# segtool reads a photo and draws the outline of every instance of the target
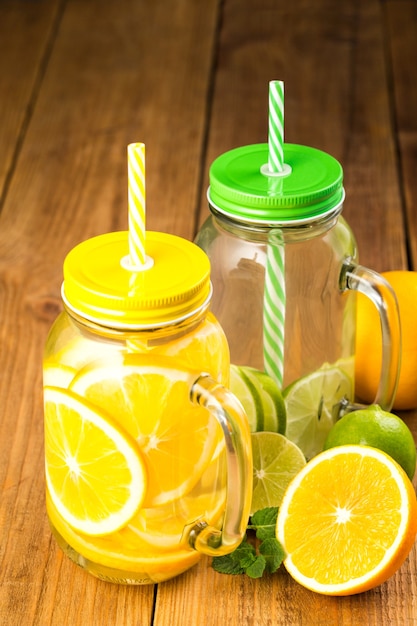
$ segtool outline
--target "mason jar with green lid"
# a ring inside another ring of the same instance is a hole
[[[283,143],[284,165],[281,172],[271,172],[268,163],[269,148],[267,143],[238,147],[219,156],[210,167],[208,197],[210,215],[194,240],[210,257],[213,289],[212,309],[225,331],[230,349],[232,363],[264,370],[273,377],[282,389],[287,409],[287,436],[298,444],[308,458],[318,453],[331,426],[344,413],[355,408],[354,372],[356,315],[355,307],[358,290],[371,298],[379,312],[383,338],[382,368],[379,388],[374,402],[387,410],[391,408],[398,380],[400,327],[396,298],[388,283],[377,273],[358,264],[358,250],[352,231],[341,214],[344,200],[343,173],[341,164],[329,154],[308,146]]]

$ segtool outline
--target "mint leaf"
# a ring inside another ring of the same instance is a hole
[[[273,538],[268,538],[263,541],[259,547],[259,551],[265,558],[266,563],[265,568],[267,572],[272,573],[276,572],[280,566],[285,556],[284,550],[278,541],[275,537]]]
[[[252,578],[261,578],[265,570],[266,564],[266,560],[264,556],[258,555],[250,566],[246,569],[245,573]]]
[[[256,549],[249,543],[245,537],[241,544],[230,554],[213,558],[212,563],[213,568],[220,573],[229,574],[240,574],[245,573],[246,569],[252,564],[256,557]]]
[[[247,538],[245,537],[241,544],[235,549],[233,553],[232,553],[237,560],[243,559],[250,554],[256,555],[256,551],[253,545],[247,541]]]
[[[252,515],[248,528],[256,531],[256,537],[261,540],[264,540],[268,538],[275,538],[275,533],[278,511],[278,507],[268,507],[258,511]]]
[[[260,510],[253,514],[249,520],[248,531],[254,532],[259,543],[258,551],[253,544],[248,541],[248,536],[246,536],[240,545],[231,554],[213,558],[212,565],[216,572],[227,574],[245,574],[252,578],[260,578],[265,572],[270,573],[275,573],[280,566],[285,556],[284,550],[276,538],[275,533],[278,511],[278,507],[269,507]]]
[[[232,554],[216,557],[214,557],[212,561],[212,566],[214,570],[220,573],[234,575],[241,574],[245,573],[245,569],[241,567],[240,563],[233,558],[233,552]]]
[[[256,559],[256,552],[254,548],[253,551],[247,551],[243,552],[241,558],[240,556],[239,560],[240,565],[246,572],[248,568],[250,568],[255,561]]]

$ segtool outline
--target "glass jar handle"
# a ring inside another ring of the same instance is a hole
[[[398,384],[401,359],[401,330],[397,298],[390,284],[378,273],[363,266],[354,264],[349,261],[344,264],[344,272],[342,272],[342,289],[349,289],[359,291],[369,298],[376,307],[379,314],[382,337],[382,364],[379,384],[373,404],[378,404],[383,410],[390,411],[393,405]],[[343,412],[355,410],[357,408],[363,408],[363,405],[348,403]]]
[[[203,522],[198,522],[192,528],[189,534],[188,540],[191,546],[201,553],[215,556],[226,554],[234,550],[241,542],[246,531],[250,510],[252,491],[252,455],[250,433],[247,418],[240,404],[231,392],[207,375],[202,375],[194,383],[191,390],[191,401],[209,410],[221,426],[225,440],[227,465],[227,484],[226,507],[223,522],[222,531]]]

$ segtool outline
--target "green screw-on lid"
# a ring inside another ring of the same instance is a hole
[[[278,223],[296,221],[305,221],[326,214],[342,203],[344,195],[343,184],[343,171],[339,162],[327,153],[311,147],[293,144],[284,144],[284,159],[285,165],[283,174],[268,175],[268,143],[240,147],[224,153],[213,162],[210,169],[210,187],[208,193],[209,201],[216,210],[245,222],[257,222]]]

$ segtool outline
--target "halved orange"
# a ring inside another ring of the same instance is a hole
[[[341,596],[359,593],[375,587],[387,580],[402,564],[413,546],[417,530],[417,508],[416,495],[412,484],[403,469],[389,456],[380,450],[360,445],[345,445],[322,452],[307,463],[290,484],[285,494],[279,511],[277,523],[277,537],[286,552],[284,564],[291,576],[306,588],[322,594]]]

